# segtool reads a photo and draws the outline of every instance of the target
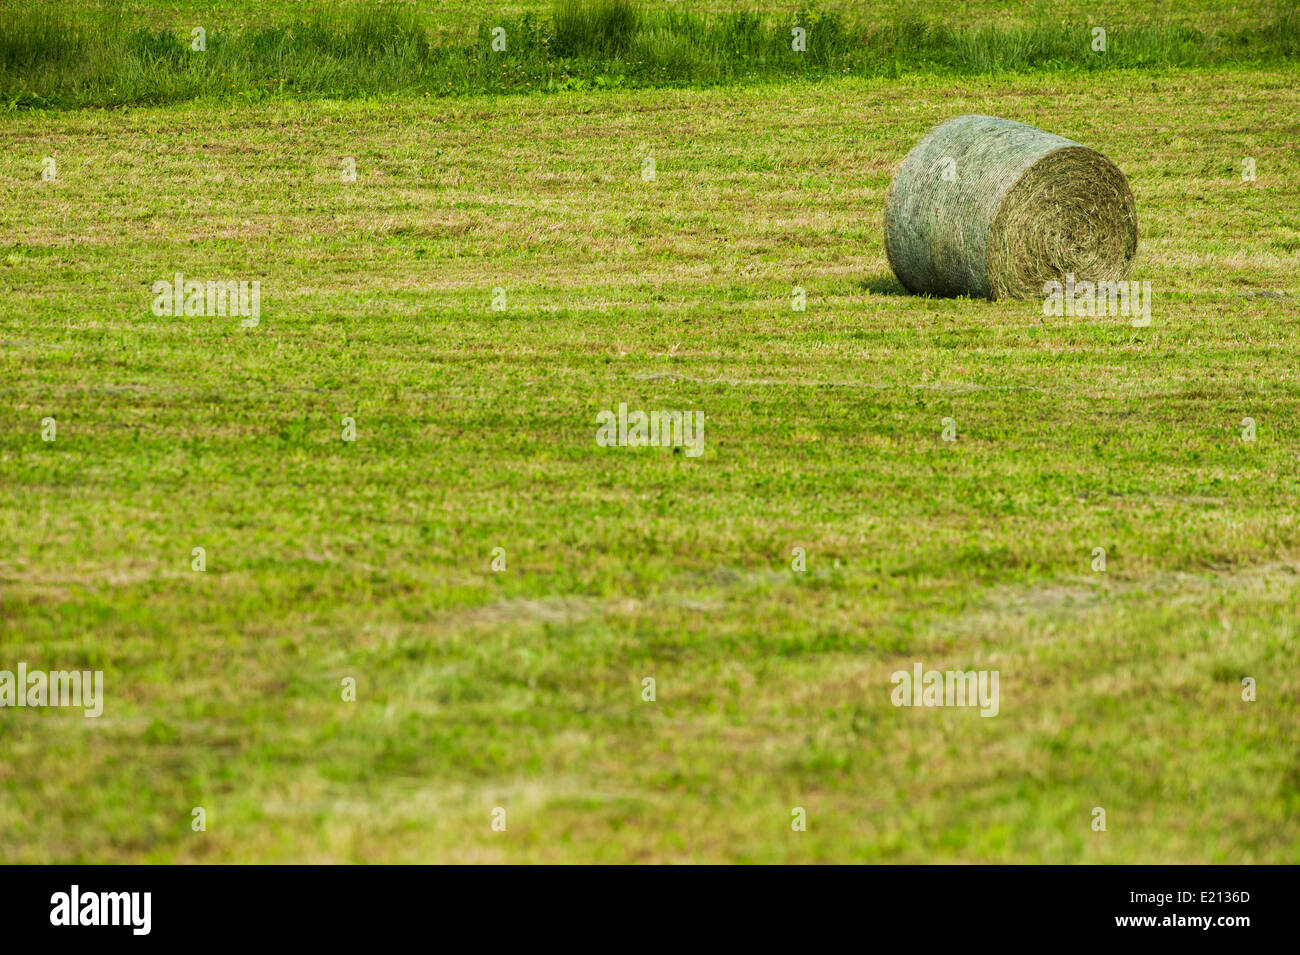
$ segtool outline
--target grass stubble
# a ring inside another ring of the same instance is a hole
[[[370,95],[348,100],[190,101],[126,111],[24,109],[4,117],[0,172],[0,662],[105,670],[106,712],[98,721],[60,710],[0,711],[0,859],[7,861],[1294,861],[1300,804],[1296,648],[1300,585],[1297,265],[1297,89],[1290,67],[1040,75],[859,77],[514,97]],[[904,296],[886,265],[880,221],[891,170],[924,130],[961,111],[1008,116],[1095,146],[1126,170],[1144,227],[1133,277],[1154,287],[1153,325],[1042,316],[1038,304]],[[618,404],[706,411],[704,456],[594,446],[595,414]],[[893,708],[888,674],[920,660],[929,668],[999,668],[1001,713]],[[174,274],[262,281],[262,323],[151,315],[150,284]],[[58,157],[57,180],[40,180],[41,156]],[[808,810],[808,832],[791,832],[792,807]],[[340,158],[356,159],[357,182],[340,182]],[[494,806],[508,809],[507,832],[490,831]],[[357,441],[340,441],[341,417],[356,418]],[[1108,832],[1090,830],[1094,806],[1107,808]],[[807,312],[791,311],[792,286],[807,289]],[[190,831],[194,806],[208,810],[207,832]],[[192,547],[207,549],[207,571],[190,571]],[[792,548],[807,549],[808,571],[791,572]],[[58,419],[57,441],[39,439],[44,416]],[[357,679],[357,703],[340,701],[343,678]],[[1259,700],[1241,701],[1244,676],[1258,680]],[[657,702],[641,701],[644,677],[657,680]]]

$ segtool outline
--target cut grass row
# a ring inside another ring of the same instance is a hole
[[[103,668],[108,701],[98,722],[64,711],[0,711],[0,860],[57,861],[1294,861],[1300,840],[1300,691],[1295,664],[1300,613],[1300,287],[1300,88],[1293,70],[946,80],[918,77],[531,97],[200,105],[6,115],[0,181],[0,665]],[[960,111],[1006,115],[1082,141],[1117,161],[1136,193],[1143,239],[1133,278],[1153,282],[1153,325],[1044,316],[1038,306],[900,296],[887,277],[879,217],[892,166],[927,127]],[[888,675],[913,664],[1001,670],[1000,714],[893,708]],[[150,283],[173,274],[262,280],[263,324],[151,315]],[[705,455],[596,447],[596,412],[618,404],[706,412]],[[341,416],[357,418],[358,441],[340,441]],[[790,830],[793,806],[809,810],[808,832]],[[792,285],[808,289],[808,311],[790,309]],[[490,830],[493,807],[509,810],[508,832]],[[58,158],[58,178],[41,181],[41,156]],[[208,832],[189,829],[194,806],[208,810]],[[58,441],[41,441],[43,417],[59,420]],[[657,679],[657,702],[641,702],[642,678]],[[206,547],[207,571],[191,571],[192,547]],[[1258,680],[1258,701],[1240,699],[1244,676]],[[1108,810],[1108,832],[1091,831],[1095,806]],[[1242,417],[1257,419],[1257,441],[1241,441]],[[793,547],[807,549],[807,573],[791,570]],[[356,159],[357,181],[340,181],[343,156]],[[357,703],[339,697],[346,676],[357,678]],[[943,417],[956,419],[957,442],[940,440]],[[1258,180],[1242,181],[1242,156],[1256,159]],[[490,309],[493,288],[507,289],[507,311]]]

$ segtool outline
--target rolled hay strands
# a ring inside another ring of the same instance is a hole
[[[961,115],[930,130],[901,162],[888,193],[885,217],[886,250],[891,267],[902,285],[915,295],[1023,298],[1042,295],[1044,283],[1074,274],[1077,281],[1120,281],[1127,275],[1136,251],[1138,234],[1134,197],[1122,172],[1107,157],[1078,143],[1022,123],[983,115]]]

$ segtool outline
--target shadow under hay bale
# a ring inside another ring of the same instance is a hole
[[[1022,123],[986,116],[965,114],[930,130],[902,161],[889,190],[885,218],[886,253],[896,277],[911,293],[941,296],[973,295],[992,299],[1041,296],[1043,283],[1074,274],[1077,281],[1121,281],[1127,274],[1136,252],[1138,235],[1135,202],[1124,175],[1108,158],[1075,142]]]
[[[898,281],[894,274],[886,272],[875,274],[858,282],[858,286],[863,290],[873,295],[904,296],[909,294],[908,290]]]

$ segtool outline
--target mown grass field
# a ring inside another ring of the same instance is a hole
[[[186,102],[138,108],[14,111],[0,119],[0,667],[103,669],[106,713],[0,708],[0,862],[1296,862],[1300,843],[1300,119],[1298,70],[1274,68],[784,80],[715,87],[532,95]],[[935,300],[904,295],[885,263],[880,222],[892,168],[930,125],[967,111],[1031,122],[1106,152],[1126,173],[1137,199],[1142,241],[1132,278],[1152,283],[1152,322],[1043,316],[1041,303]],[[704,454],[596,446],[596,415],[619,404],[705,413]],[[1000,671],[1000,712],[893,707],[889,674],[913,666]],[[261,319],[154,316],[151,285],[174,275],[261,281]],[[792,808],[807,810],[807,832],[791,831]],[[207,831],[191,831],[192,808],[206,809]]]

